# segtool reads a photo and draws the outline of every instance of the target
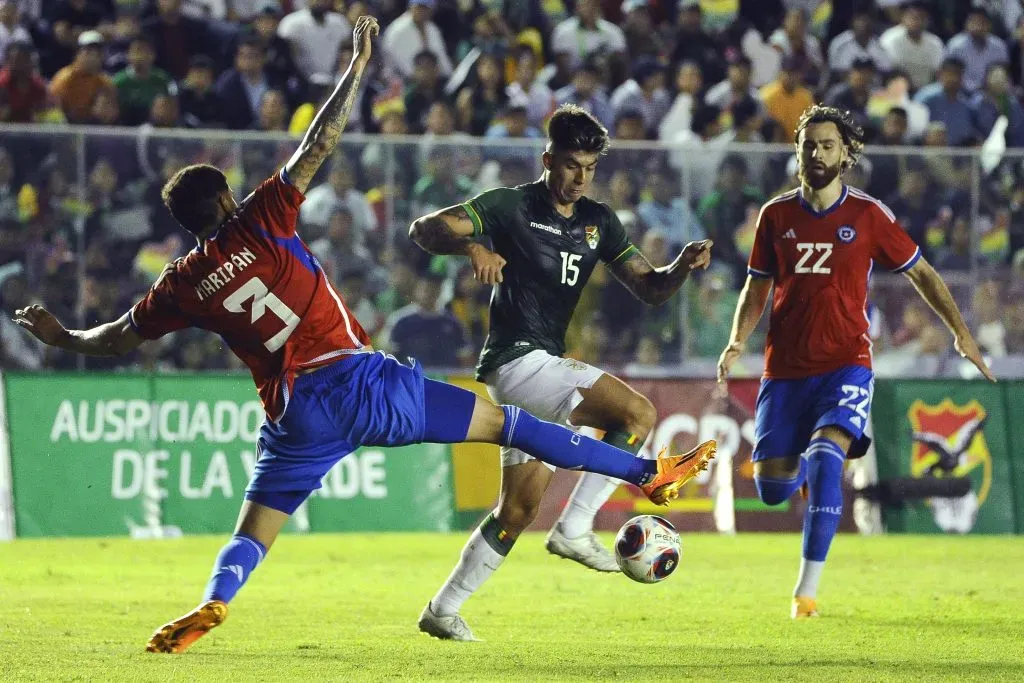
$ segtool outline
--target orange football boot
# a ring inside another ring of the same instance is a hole
[[[815,598],[803,596],[795,596],[792,603],[791,616],[793,619],[816,618],[820,616],[816,606],[816,602]]]
[[[700,472],[707,469],[709,462],[715,457],[717,450],[716,440],[708,440],[687,453],[679,456],[657,457],[657,475],[649,482],[639,487],[652,502],[658,505],[667,505],[669,501],[678,497],[679,490]]]
[[[228,605],[220,600],[210,600],[183,616],[160,627],[152,636],[146,646],[147,652],[170,653],[182,653],[197,640],[226,620],[228,613]]]

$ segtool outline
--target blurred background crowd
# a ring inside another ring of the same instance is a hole
[[[118,317],[147,290],[166,262],[194,246],[159,203],[162,182],[185,164],[203,161],[223,167],[240,197],[281,166],[351,57],[351,25],[359,14],[375,14],[383,27],[343,143],[308,193],[298,228],[378,345],[440,370],[471,366],[486,334],[489,290],[476,284],[463,261],[424,255],[405,236],[410,219],[500,185],[513,185],[538,179],[546,118],[560,103],[578,103],[612,131],[613,150],[601,163],[591,195],[614,208],[635,242],[656,266],[668,263],[686,241],[713,238],[715,265],[662,308],[643,308],[601,268],[588,285],[568,338],[571,356],[627,373],[707,373],[726,342],[759,207],[770,196],[796,185],[791,133],[803,108],[819,100],[851,110],[865,130],[870,147],[847,181],[884,200],[950,284],[998,374],[1024,376],[1024,152],[1024,114],[1020,88],[1024,51],[1024,0],[933,0],[929,2],[831,0],[408,0],[11,0],[0,2],[0,368],[214,370],[240,367],[218,338],[199,332],[178,333],[139,350],[128,368],[122,360],[77,358],[41,348],[9,322],[11,311],[31,301],[43,302],[69,325],[91,325]],[[874,275],[869,316],[879,374],[945,375],[960,373],[949,336],[901,276]],[[1005,115],[1007,154],[991,172],[980,169],[978,148]]]

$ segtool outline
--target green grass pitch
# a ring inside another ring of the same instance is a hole
[[[527,534],[496,576],[466,605],[463,614],[484,644],[456,644],[429,639],[415,629],[420,610],[450,570],[465,539],[464,534],[384,534],[283,536],[232,605],[229,619],[184,655],[153,655],[142,650],[152,629],[196,605],[222,537],[195,537],[170,541],[86,540],[19,541],[0,545],[0,681],[137,680],[141,681],[488,680],[663,680],[767,681],[1024,680],[1024,539],[1005,537],[838,537],[823,580],[819,620],[793,623],[788,617],[790,591],[795,578],[800,542],[796,535],[684,536],[684,558],[677,572],[661,585],[640,585],[617,575],[600,575],[545,553],[541,534]]]

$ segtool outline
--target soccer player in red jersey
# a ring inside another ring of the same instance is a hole
[[[804,524],[802,563],[792,605],[793,618],[817,616],[816,592],[828,549],[838,527],[842,508],[841,481],[845,459],[863,456],[869,441],[864,435],[873,389],[869,324],[866,312],[868,280],[874,265],[905,274],[954,335],[956,351],[975,364],[986,378],[995,381],[944,282],[882,202],[842,182],[842,174],[854,165],[863,146],[863,133],[847,112],[817,104],[803,113],[795,135],[801,187],[770,200],[761,208],[746,281],[738,302],[730,340],[718,362],[718,380],[724,382],[733,363],[742,353],[774,286],[764,372],[755,412],[754,480],[762,502],[780,505],[806,482],[808,503]]]
[[[239,204],[235,201],[222,171],[208,165],[187,166],[169,180],[163,190],[164,201],[174,218],[197,239],[196,249],[168,266],[143,300],[116,321],[87,330],[66,330],[54,316],[38,305],[15,311],[15,321],[47,344],[91,355],[120,355],[175,330],[196,326],[221,335],[235,354],[248,365],[267,414],[258,439],[258,457],[233,537],[219,554],[200,606],[156,630],[146,647],[151,652],[181,652],[227,617],[227,606],[268,551],[286,521],[340,459],[361,446],[399,446],[414,443],[487,442],[521,449],[558,467],[594,471],[629,481],[642,489],[655,504],[677,497],[680,487],[706,466],[715,448],[649,461],[537,418],[513,406],[496,406],[468,391],[425,378],[418,363],[405,364],[371,348],[367,336],[294,228],[304,191],[344,131],[378,27],[373,17],[360,17],[354,29],[352,63],[312,123],[297,151],[284,167]]]

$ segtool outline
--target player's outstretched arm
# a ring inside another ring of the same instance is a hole
[[[379,28],[375,17],[361,16],[357,21],[353,34],[354,53],[349,67],[310,125],[299,147],[285,166],[289,181],[303,194],[326,158],[332,153],[346,126],[357,95],[360,79],[371,54],[371,40],[378,34]]]
[[[725,381],[732,365],[738,357],[744,353],[746,341],[757,325],[762,315],[773,284],[773,278],[755,278],[748,275],[746,282],[740,294],[737,304],[729,343],[720,356],[717,368],[717,378],[720,383]]]
[[[958,307],[951,293],[941,277],[923,257],[904,273],[921,296],[938,315],[954,335],[956,349],[960,355],[973,363],[988,380],[995,382],[995,378],[984,359],[978,346],[966,324]]]
[[[27,330],[41,341],[48,345],[88,355],[101,356],[116,356],[125,354],[137,348],[144,340],[131,327],[128,312],[116,321],[85,330],[68,330],[46,309],[37,305],[31,305],[15,312],[14,322]]]
[[[639,300],[649,305],[659,305],[665,302],[677,292],[693,270],[707,267],[710,262],[711,239],[687,244],[677,258],[669,265],[655,268],[642,253],[636,250],[627,258],[611,265],[612,274]]]
[[[429,214],[414,220],[410,227],[409,234],[410,239],[427,252],[436,255],[460,255],[469,257],[477,280],[485,284],[492,285],[503,281],[501,271],[506,262],[504,258],[474,240],[474,224],[464,205],[455,205]]]

